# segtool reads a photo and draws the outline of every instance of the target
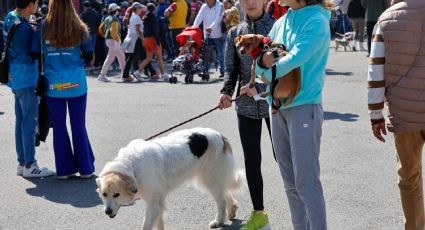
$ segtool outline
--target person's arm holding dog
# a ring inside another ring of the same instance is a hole
[[[313,20],[306,26],[301,35],[287,55],[277,60],[274,56],[272,52],[267,52],[263,57],[261,65],[260,66],[258,62],[262,60],[257,59],[256,66],[256,75],[265,76],[268,81],[271,81],[272,77],[272,73],[270,68],[275,62],[277,68],[276,75],[276,79],[284,76],[294,69],[299,67],[313,56],[321,47],[321,46],[317,44],[321,44],[327,40],[325,30],[328,28],[323,28],[322,24],[320,20]],[[272,39],[278,35],[276,34],[272,34],[273,30],[268,36]],[[259,66],[267,67],[263,68]]]

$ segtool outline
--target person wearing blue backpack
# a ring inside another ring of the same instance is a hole
[[[47,82],[47,98],[49,113],[52,121],[53,129],[53,136],[56,170],[58,179],[66,179],[79,173],[81,178],[91,178],[95,170],[94,165],[94,156],[88,136],[85,123],[85,119],[87,96],[87,87],[86,76],[84,66],[84,61],[90,61],[93,56],[93,49],[87,27],[79,18],[72,4],[72,0],[50,0],[49,5],[49,12],[40,30],[33,34],[32,53],[41,53],[42,66]],[[69,112],[72,135],[72,147],[68,133],[66,124],[67,108]]]
[[[39,167],[35,158],[36,129],[38,124],[37,120],[38,116],[38,107],[39,99],[36,94],[36,88],[38,77],[38,63],[32,59],[30,55],[31,41],[31,37],[33,34],[33,30],[29,22],[29,17],[37,11],[38,4],[38,0],[16,0],[16,10],[10,12],[6,17],[3,25],[4,35],[6,38],[10,31],[12,36],[11,44],[7,51],[9,59],[9,74],[8,87],[10,87],[14,95],[15,101],[15,105],[16,125],[15,132],[16,150],[18,159],[17,175],[25,177],[44,177],[53,175],[54,173],[46,168]],[[15,29],[12,33],[10,29],[15,25]]]

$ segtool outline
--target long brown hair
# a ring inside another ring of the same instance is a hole
[[[335,4],[333,0],[305,0],[306,4],[307,5],[311,5],[320,4],[324,7],[328,9],[334,8]],[[298,2],[301,0],[297,0]]]
[[[73,5],[71,0],[49,0],[49,12],[46,17],[43,28],[43,38],[49,41],[49,43],[52,47],[63,48],[67,48],[75,46],[85,42],[88,36],[88,29],[85,23],[81,21]]]

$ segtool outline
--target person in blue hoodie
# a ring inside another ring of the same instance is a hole
[[[272,78],[272,65],[276,65],[276,77],[279,78],[285,75],[295,68],[301,67],[301,89],[291,104],[285,107],[281,107],[277,113],[271,114],[272,140],[285,188],[291,213],[294,230],[306,230],[310,229],[319,230],[327,229],[325,202],[320,177],[320,165],[319,158],[323,119],[322,96],[322,89],[324,84],[325,70],[329,54],[330,36],[329,22],[331,13],[328,9],[332,7],[332,3],[325,0],[282,0],[290,6],[288,13],[277,21],[268,36],[275,43],[284,44],[289,54],[283,58],[275,59],[272,53],[268,52],[261,58],[257,58],[256,75],[265,77],[270,83]],[[270,106],[273,98],[267,97]],[[269,85],[266,90],[270,91]]]
[[[33,60],[30,55],[31,37],[33,33],[33,29],[28,20],[37,11],[38,5],[38,0],[16,0],[16,10],[10,12],[6,17],[3,24],[4,36],[7,36],[14,24],[20,23],[14,32],[11,45],[7,50],[9,58],[9,76],[8,87],[10,87],[14,95],[15,101],[16,126],[15,130],[16,148],[18,159],[17,175],[25,177],[44,177],[53,175],[54,173],[46,168],[39,167],[35,158],[36,129],[38,124],[38,107],[39,99],[35,93],[38,77],[38,62]]]
[[[44,69],[44,73],[47,80],[47,99],[49,114],[51,118],[53,127],[53,140],[57,178],[60,179],[66,179],[79,172],[81,178],[91,178],[95,170],[94,165],[94,156],[87,133],[85,121],[87,96],[87,84],[84,66],[84,61],[90,61],[93,56],[93,49],[87,26],[80,19],[73,6],[71,0],[50,0],[49,5],[49,12],[40,30],[33,34],[32,53],[43,53],[42,57]],[[72,145],[68,134],[66,122],[67,113],[69,113],[72,135]],[[67,25],[66,27],[60,25]]]

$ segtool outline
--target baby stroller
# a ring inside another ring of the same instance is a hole
[[[176,39],[181,48],[181,53],[177,58],[173,60],[172,65],[173,68],[171,74],[170,83],[176,83],[179,76],[185,76],[185,83],[189,84],[193,83],[193,79],[196,74],[201,77],[203,81],[209,81],[210,77],[208,71],[205,70],[204,65],[205,61],[204,59],[206,53],[202,51],[206,50],[205,49],[202,38],[202,31],[198,28],[185,28],[183,32],[177,35]],[[210,64],[211,58],[207,58]]]

